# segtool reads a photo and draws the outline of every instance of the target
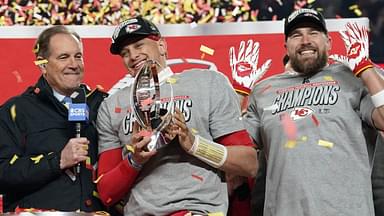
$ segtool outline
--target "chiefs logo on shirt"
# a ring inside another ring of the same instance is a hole
[[[295,121],[298,120],[305,118],[311,115],[314,111],[312,109],[305,107],[298,107],[296,108],[292,111],[291,111],[290,115],[291,119]]]

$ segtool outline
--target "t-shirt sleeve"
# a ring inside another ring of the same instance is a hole
[[[110,100],[104,100],[101,105],[98,112],[97,123],[97,128],[99,136],[99,154],[100,154],[105,151],[113,149],[120,148],[120,142],[117,131],[113,129],[112,123],[112,119],[110,111],[108,108],[108,101]]]
[[[217,138],[233,132],[243,130],[244,126],[242,121],[240,117],[241,117],[240,107],[237,96],[228,79],[222,75],[217,72],[215,72],[219,75],[213,76],[211,85],[210,100],[210,107],[211,105],[210,114],[210,131],[213,139],[217,139]]]
[[[244,116],[244,121],[245,127],[249,134],[258,146],[261,147],[262,145],[261,139],[259,133],[260,123],[261,125],[259,114],[257,108],[256,98],[253,91],[249,97],[249,104],[247,109],[247,113]]]

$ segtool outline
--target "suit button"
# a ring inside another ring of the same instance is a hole
[[[85,201],[85,205],[88,207],[92,206],[92,200],[88,199],[86,200]]]

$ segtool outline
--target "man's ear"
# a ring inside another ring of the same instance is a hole
[[[39,67],[41,72],[44,74],[46,73],[46,65],[48,62],[46,59],[40,56],[38,56],[36,62],[35,60],[35,64]]]
[[[330,51],[332,48],[332,39],[330,35],[326,36],[328,37],[328,41],[327,39],[328,45],[327,43],[328,47],[328,51]]]
[[[167,55],[167,44],[164,38],[160,38],[158,42],[159,44],[159,50],[161,55],[166,57]]]

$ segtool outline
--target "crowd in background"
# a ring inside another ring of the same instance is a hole
[[[384,0],[150,0],[37,0],[0,0],[0,26],[21,25],[48,25],[53,24],[76,25],[116,25],[121,21],[133,16],[141,15],[159,24],[190,23],[239,22],[265,20],[280,20],[287,16],[291,11],[300,8],[313,8],[322,12],[326,18],[338,18],[369,17],[371,26],[371,57],[374,62],[384,63]]]

